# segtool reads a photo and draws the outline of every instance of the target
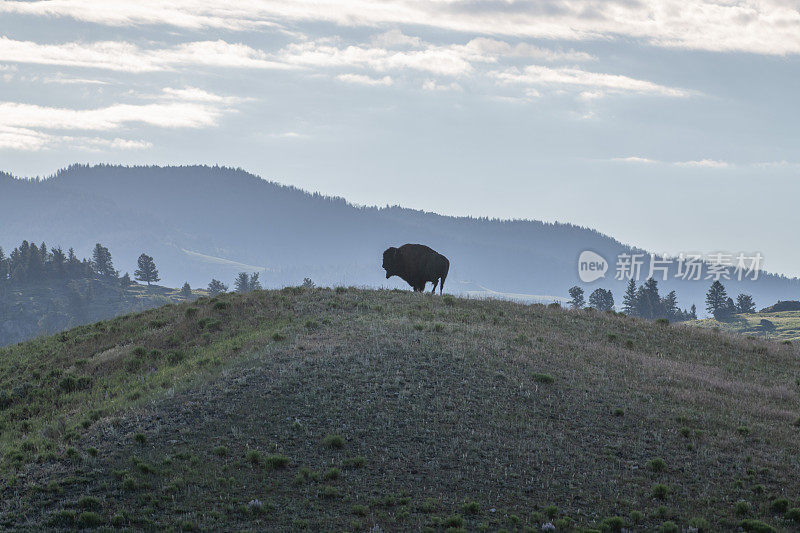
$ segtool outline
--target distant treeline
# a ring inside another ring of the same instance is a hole
[[[697,318],[695,304],[688,310],[678,308],[676,291],[672,290],[664,298],[660,295],[657,281],[651,278],[638,287],[633,279],[630,279],[623,297],[622,312],[630,316],[654,320],[659,319],[666,319],[673,322],[687,321]],[[614,299],[611,290],[599,288],[591,293],[589,300],[590,307],[603,311],[614,310]],[[582,288],[575,286],[569,290],[570,297],[569,306],[574,309],[579,309],[585,306],[584,292]]]
[[[38,245],[24,241],[8,254],[0,247],[0,346],[22,341],[43,334],[52,334],[71,327],[112,317],[129,312],[138,311],[189,298],[193,295],[187,283],[181,291],[157,287],[142,287],[133,282],[127,273],[120,277],[108,248],[98,243],[94,248],[91,259],[79,259],[72,248],[65,251],[60,247],[49,248],[44,242]],[[158,273],[151,257],[142,254],[136,272],[137,279],[148,282],[158,280]]]

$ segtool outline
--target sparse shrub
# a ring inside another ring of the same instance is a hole
[[[751,432],[750,428],[746,426],[738,426],[737,431],[740,435],[745,436],[749,435]]]
[[[610,517],[605,519],[599,524],[599,528],[601,532],[619,532],[626,527],[627,523],[623,518],[618,516]]]
[[[347,287],[342,286],[339,286],[335,287],[335,292],[338,294],[342,294],[347,292]]]
[[[618,339],[618,335],[615,333],[607,333],[606,335],[606,339],[610,342],[616,342]]]
[[[785,517],[786,519],[796,521],[794,522],[800,523],[800,508],[792,508],[787,511]]]
[[[480,511],[480,504],[474,501],[470,501],[462,505],[462,512],[465,514],[478,514]]]
[[[788,510],[790,501],[786,498],[777,498],[771,503],[770,507],[772,511],[780,513],[784,513]]]
[[[654,485],[651,490],[651,495],[655,498],[660,499],[664,499],[669,493],[669,488],[667,485],[659,483]]]
[[[65,526],[63,527],[73,526],[76,520],[76,515],[75,511],[69,510],[61,510],[56,512],[50,517],[49,524],[53,526]]]
[[[271,454],[266,457],[265,460],[266,465],[274,469],[278,469],[283,468],[289,463],[289,459],[287,456],[279,454]]]
[[[766,491],[764,485],[758,484],[751,487],[751,490],[756,494],[762,494]]]
[[[134,441],[138,444],[143,445],[147,443],[147,437],[142,433],[136,433],[134,436]]]
[[[684,426],[679,429],[679,431],[680,435],[686,438],[690,437],[692,433],[691,429],[688,427]]]
[[[328,480],[334,480],[339,478],[340,476],[340,469],[334,467],[329,469],[323,474],[323,479]]]
[[[213,308],[214,310],[219,311],[225,310],[229,308],[229,304],[227,302],[223,301],[216,301],[218,302],[214,303]]]
[[[433,329],[434,332],[440,332],[438,333],[445,331],[445,327],[444,324],[438,323],[438,322],[434,324],[432,329]]]
[[[276,332],[272,335],[272,339],[277,342],[283,341],[286,340],[286,335],[280,332]]]
[[[261,453],[257,450],[248,450],[245,457],[248,462],[254,465],[259,465],[263,463],[263,458]]]
[[[740,523],[740,527],[746,532],[761,533],[775,533],[778,531],[768,524],[759,520],[751,519],[745,519]]]
[[[82,496],[78,501],[78,505],[80,508],[89,510],[96,509],[100,508],[100,501],[96,497],[90,496]]]
[[[198,314],[199,310],[199,309],[195,307],[187,307],[185,311],[184,312],[184,316],[188,319],[194,318]]]
[[[644,514],[637,510],[633,510],[635,511],[631,511],[630,516],[629,514],[630,519],[633,524],[639,524],[644,518]]]
[[[359,468],[363,467],[366,463],[366,458],[363,456],[358,456],[354,457],[348,458],[343,461],[343,467],[348,468]]]
[[[186,353],[182,350],[173,350],[168,353],[167,358],[168,362],[172,365],[176,365],[183,361],[186,357]]]
[[[560,303],[556,302],[552,302],[554,303],[550,303],[547,307],[550,309],[560,309],[561,307]]]
[[[557,517],[559,513],[558,508],[554,505],[548,505],[550,506],[545,507],[543,511],[545,516],[546,516],[551,519],[555,518]]]
[[[796,427],[800,427],[800,417],[798,417],[794,422],[794,426]]]
[[[655,322],[656,324],[662,326],[667,326],[671,323],[670,322],[668,319],[664,318],[659,318],[655,320]]]
[[[341,435],[335,434],[329,434],[324,437],[323,441],[323,445],[329,448],[335,449],[339,449],[343,448],[345,444],[345,440]]]
[[[424,324],[420,323],[415,323],[413,327],[416,331],[420,331],[424,330]]]
[[[625,348],[632,350],[634,347],[635,346],[634,343],[632,339],[627,339],[624,344]]]
[[[77,519],[77,524],[79,527],[88,528],[95,527],[99,525],[103,522],[102,518],[95,512],[88,511],[80,514]]]
[[[321,494],[323,498],[331,499],[339,497],[339,491],[337,487],[329,485],[325,485],[322,490]]]
[[[122,488],[127,491],[131,491],[136,490],[137,484],[134,478],[130,475],[126,474],[123,479]]]
[[[356,515],[359,516],[366,516],[368,509],[366,506],[358,504],[351,506],[351,513]]]
[[[620,408],[615,408],[612,412],[613,416],[617,417],[621,417],[624,416],[625,412],[624,409]]]
[[[464,520],[462,516],[457,514],[453,514],[445,519],[443,522],[443,526],[451,528],[459,528],[464,526]]]
[[[670,521],[665,521],[659,526],[658,531],[660,533],[679,533],[680,529],[678,525],[674,522]]]
[[[446,305],[451,306],[455,304],[455,298],[451,295],[447,294],[449,295],[444,295],[442,298],[443,303]]]
[[[665,461],[660,458],[654,458],[647,462],[646,465],[647,469],[656,472],[661,472],[665,469],[666,465]]]
[[[319,328],[319,323],[313,320],[309,319],[310,320],[306,320],[304,324],[305,328],[309,329],[310,330],[314,330]]]
[[[736,515],[740,516],[744,516],[750,514],[751,506],[749,502],[742,500],[737,502],[734,509]]]
[[[218,446],[213,449],[214,456],[215,455],[219,457],[223,457],[227,455],[228,451],[227,447],[223,446]]]
[[[690,527],[694,528],[698,533],[708,533],[710,530],[710,526],[709,522],[705,519],[701,517],[695,517],[690,519],[688,523]]]
[[[143,357],[147,354],[147,350],[146,348],[141,346],[138,346],[133,350],[133,354],[138,357]]]
[[[547,384],[552,384],[555,380],[553,376],[549,374],[541,373],[532,373],[531,378],[536,382]]]

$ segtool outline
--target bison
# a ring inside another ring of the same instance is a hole
[[[405,244],[398,248],[392,246],[383,252],[383,267],[386,271],[386,278],[396,275],[410,284],[415,292],[423,292],[427,281],[433,282],[432,294],[434,293],[438,282],[441,295],[444,283],[449,270],[449,260],[429,247],[421,244]]]

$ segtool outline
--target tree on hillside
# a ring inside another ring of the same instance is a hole
[[[631,278],[628,283],[623,299],[623,304],[622,309],[625,314],[635,316],[636,296],[636,284],[633,278]]]
[[[613,309],[614,303],[612,292],[601,288],[598,288],[590,294],[589,301],[590,306],[600,311],[607,311]]]
[[[747,294],[740,294],[737,296],[736,309],[736,313],[755,313],[755,304],[751,295]]]
[[[584,293],[583,289],[578,286],[574,286],[569,289],[569,294],[572,299],[569,302],[570,307],[573,309],[581,309],[585,304]]]
[[[118,272],[114,269],[111,255],[108,249],[97,242],[92,255],[92,268],[97,275],[107,278],[114,278],[118,277]]]
[[[665,318],[665,315],[661,299],[659,294],[657,282],[654,278],[650,278],[636,291],[635,308],[635,315],[644,318],[650,319],[661,318]]]
[[[228,286],[216,279],[212,279],[207,288],[208,292],[210,296],[215,296],[227,292]]]
[[[677,302],[677,297],[676,292],[672,289],[661,301],[661,308],[663,315],[658,318],[666,318],[671,321],[675,321],[682,318],[681,311],[678,307]]]
[[[693,304],[692,305],[690,309],[690,318],[695,320],[697,319],[696,306],[697,305]]]
[[[725,289],[721,282],[718,280],[713,282],[706,296],[706,310],[716,317],[718,311],[724,307],[727,301],[728,297]]]
[[[180,292],[181,296],[185,298],[190,298],[192,294],[191,288],[189,283],[185,282]]]
[[[132,285],[134,283],[133,282],[130,277],[129,273],[126,272],[120,279],[120,285],[124,287],[128,287]]]
[[[160,281],[159,273],[152,257],[142,253],[138,259],[137,263],[138,267],[135,273],[135,279],[139,281],[144,281],[149,285],[153,282]]]
[[[261,290],[262,288],[261,284],[259,280],[259,273],[253,273],[250,277],[249,281],[248,286],[249,291]]]
[[[240,272],[237,276],[234,281],[234,289],[236,292],[243,293],[249,292],[250,281],[249,280],[249,275],[245,272]]]

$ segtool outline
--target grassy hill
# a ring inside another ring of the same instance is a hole
[[[797,530],[800,519],[800,359],[794,346],[696,328],[651,323],[612,314],[389,291],[287,288],[165,306],[2,349],[0,356],[1,527],[36,530],[106,527],[131,529],[317,531],[501,530],[537,530],[549,522],[559,531],[591,529],[678,531],[692,526],[702,530]]]
[[[731,320],[721,321],[711,318],[694,321],[691,324],[704,328],[715,328],[726,331],[752,336],[757,336],[777,341],[787,341],[796,342],[800,341],[800,311],[763,312],[735,315]],[[774,330],[765,332],[760,323],[765,319],[776,325]]]
[[[20,342],[40,335],[53,334],[74,326],[111,318],[126,313],[141,311],[173,302],[186,301],[180,290],[156,285],[148,286],[135,283],[125,286],[114,280],[85,278],[57,283],[46,281],[12,286],[0,295],[0,347]],[[207,292],[194,290],[190,300],[203,295]]]

